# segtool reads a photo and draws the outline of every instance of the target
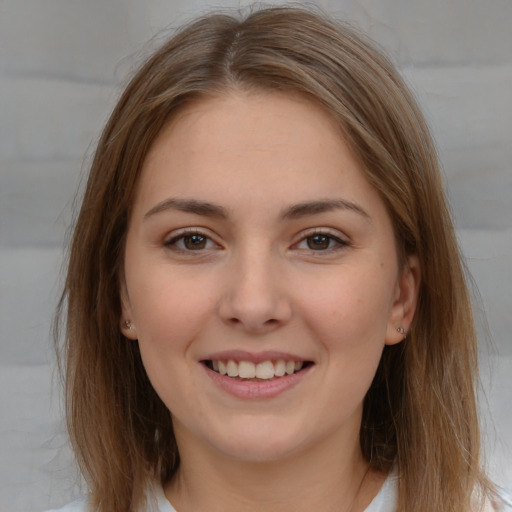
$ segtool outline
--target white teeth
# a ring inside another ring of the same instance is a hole
[[[238,377],[239,372],[238,369],[238,364],[233,361],[234,360],[229,360],[227,364],[227,375],[230,377]]]
[[[275,372],[273,363],[270,361],[265,361],[257,364],[256,369],[256,377],[260,379],[272,379],[274,376]]]
[[[280,377],[284,376],[286,372],[286,362],[283,360],[278,360],[275,365],[275,376]]]
[[[275,377],[282,377],[286,375],[290,375],[302,369],[305,364],[301,361],[288,361],[281,359],[274,362],[269,360],[260,362],[256,364],[250,361],[241,361],[237,362],[233,360],[211,360],[212,369],[222,375],[227,375],[233,378],[252,379],[256,378],[264,380],[269,380]]]
[[[250,379],[255,377],[256,375],[256,368],[254,363],[247,361],[241,361],[238,366],[238,370],[240,378],[246,378]]]

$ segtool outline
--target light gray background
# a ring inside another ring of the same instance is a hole
[[[60,285],[59,275],[66,229],[71,220],[71,202],[87,157],[130,69],[162,39],[162,28],[176,26],[211,6],[238,7],[246,3],[228,0],[215,4],[197,0],[0,0],[0,449],[0,511],[40,510],[65,502],[77,491],[59,408],[60,390],[54,379],[54,361],[49,334],[51,319]],[[318,2],[323,8],[360,26],[388,50],[415,90],[435,133],[445,171],[446,184],[461,242],[482,297],[477,309],[480,320],[485,309],[496,348],[484,349],[484,380],[488,405],[484,403],[490,471],[497,481],[512,486],[512,143],[512,0],[323,0]],[[151,44],[143,43],[158,34]]]

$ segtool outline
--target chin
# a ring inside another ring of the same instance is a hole
[[[230,435],[226,436],[226,430],[222,438],[216,443],[212,440],[219,450],[229,457],[242,461],[251,462],[271,462],[279,460],[283,460],[301,451],[308,443],[303,433],[292,427],[286,427],[266,424],[261,422],[249,426],[244,426],[240,425],[235,429],[229,429]]]

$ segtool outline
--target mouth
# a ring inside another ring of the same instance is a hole
[[[201,361],[208,369],[221,375],[229,377],[236,380],[245,381],[272,381],[301,372],[313,364],[311,361],[299,361],[279,359],[277,360],[268,360],[255,363],[251,361],[244,360],[236,361],[231,359],[225,360],[209,360]]]

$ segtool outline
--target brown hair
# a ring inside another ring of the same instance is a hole
[[[91,488],[93,505],[104,512],[135,511],[144,500],[144,487],[151,476],[167,481],[180,465],[169,412],[150,385],[142,364],[137,344],[127,342],[120,332],[120,280],[122,273],[124,243],[132,200],[141,166],[154,139],[178,108],[200,96],[221,94],[230,89],[295,91],[324,107],[338,123],[346,139],[387,206],[394,225],[400,255],[417,254],[422,276],[418,307],[410,334],[404,343],[385,348],[376,376],[365,399],[360,438],[363,454],[374,468],[386,471],[395,463],[399,472],[399,510],[410,512],[445,511],[468,512],[474,488],[488,489],[480,464],[475,382],[477,377],[476,344],[471,307],[456,239],[444,197],[436,153],[429,131],[417,105],[391,63],[355,31],[304,9],[272,8],[254,12],[241,21],[226,15],[209,15],[182,29],[143,65],[125,90],[107,124],[98,145],[71,244],[68,273],[61,305],[67,304],[65,357],[68,427],[79,465]]]

